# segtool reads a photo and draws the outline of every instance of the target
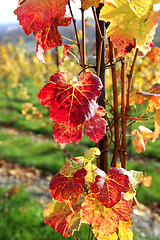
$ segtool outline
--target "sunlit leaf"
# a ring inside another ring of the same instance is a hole
[[[97,199],[106,207],[111,207],[118,203],[120,200],[122,196],[121,195],[122,191],[124,193],[128,191],[129,191],[130,187],[129,186],[129,179],[127,175],[124,175],[122,170],[118,168],[114,167],[116,168],[111,168],[109,169],[109,173],[107,174],[101,170],[97,168],[95,171],[98,175],[96,177],[95,182],[91,185],[90,190],[92,193],[96,193],[97,195]]]
[[[105,115],[105,111],[102,107],[99,106],[99,107],[96,114],[88,121],[85,121],[84,124],[85,131],[87,136],[93,141],[97,143],[103,136],[106,132],[106,126],[108,125],[107,121],[101,116]],[[99,110],[101,107],[102,109],[103,110],[104,110],[103,115],[101,115]]]
[[[121,221],[120,219],[119,224],[118,230],[118,235],[120,240],[133,240],[133,233],[131,229],[131,225],[132,223],[131,219],[129,222]]]
[[[91,194],[87,196],[86,196],[85,200],[82,204],[81,211],[81,217],[82,223],[92,224],[93,227],[97,229],[100,233],[104,235],[108,235],[113,234],[119,225],[119,220],[125,221],[129,221],[130,217],[130,210],[128,204],[128,202],[124,200],[120,200],[120,202],[119,202],[111,208],[107,208],[99,202],[100,201],[96,198],[96,194]]]
[[[145,55],[148,57],[154,62],[156,62],[154,63],[158,62],[158,58],[159,60],[158,55],[160,55],[160,48],[156,46],[157,47],[152,48],[151,51],[150,51]]]
[[[154,2],[147,0],[144,5],[144,0],[135,1],[117,0],[116,2],[116,6],[108,3],[105,4],[100,13],[100,19],[111,22],[111,23],[107,29],[106,35],[109,36],[114,43],[121,55],[124,56],[134,48],[143,46],[147,45],[148,47],[148,42],[151,38],[151,32],[157,21],[160,14],[160,11],[155,12],[152,7]],[[150,34],[150,38],[149,38],[147,34]]]
[[[21,4],[14,12],[17,16],[17,18],[22,26],[26,34],[27,35],[31,33],[32,32],[36,32],[44,29],[50,27],[52,23],[52,19],[56,17],[58,15],[60,16],[60,20],[65,14],[67,2],[69,1],[65,0],[54,1],[50,0],[33,0],[35,1],[30,0],[26,0],[21,3]]]
[[[101,1],[102,0],[81,0],[81,4],[83,9],[86,10],[90,7],[93,6],[94,7],[98,7],[98,6]]]
[[[71,128],[71,127],[65,125],[57,122],[55,120],[53,123],[53,136],[55,141],[59,143],[67,143],[67,144],[75,142],[75,143],[79,142],[82,138],[83,134],[82,124],[79,125]]]
[[[79,170],[78,170],[72,175],[68,177],[63,175],[58,172],[52,179],[49,185],[52,197],[56,200],[60,202],[66,201],[68,199],[72,200],[70,201],[75,201],[75,199],[79,198],[81,195],[83,191],[82,187],[85,186],[86,181],[85,178],[87,171],[83,168]]]
[[[60,65],[64,62],[65,61],[63,60],[67,58],[72,47],[72,45],[65,44],[64,47],[63,53],[63,57],[61,59],[59,63]]]
[[[115,232],[112,234],[107,236],[102,234],[99,232],[98,232],[96,228],[93,228],[93,232],[97,240],[118,240],[118,236],[116,232]]]
[[[135,148],[136,152],[141,153],[143,151],[145,151],[145,145],[142,137],[139,131],[137,130],[133,130],[131,134],[131,136],[133,136],[136,138],[132,139],[132,143]]]
[[[58,122],[68,126],[73,127],[77,126],[85,121],[89,121],[91,117],[93,117],[97,111],[98,107],[96,101],[98,97],[103,86],[100,79],[95,75],[89,73],[84,73],[80,75],[80,82],[70,73],[56,73],[50,77],[50,83],[46,84],[39,93],[38,96],[40,103],[44,106],[51,106],[49,115],[51,119],[55,120]],[[62,117],[63,114],[63,119]]]
[[[58,30],[58,27],[61,26],[68,26],[71,22],[71,17],[65,17],[61,18],[59,14],[58,16],[53,19],[52,20],[52,24],[47,28],[40,30],[34,31],[33,34],[37,41],[37,44],[41,46],[41,48],[45,51],[53,48],[57,46],[61,46],[62,44],[62,39],[60,34]]]
[[[60,170],[61,171],[59,171],[61,175],[68,176],[72,176],[70,175],[74,174],[75,170],[73,166],[70,162],[66,162]]]
[[[74,231],[78,228],[80,220],[80,216],[79,214],[80,208],[80,204],[76,205],[75,205],[73,210],[71,210],[66,202],[57,202],[57,201],[53,199],[53,201],[48,204],[47,208],[45,208],[44,219],[44,223],[48,224],[50,226],[56,231],[60,232],[61,233],[63,237],[68,237],[72,235],[73,235]]]
[[[96,157],[97,157],[101,154],[99,149],[95,147],[90,148],[89,150],[85,151],[84,158],[85,156],[85,162],[90,161],[91,161]]]
[[[144,177],[142,181],[144,186],[146,187],[150,187],[152,182],[152,177],[151,176],[147,176],[145,177]]]

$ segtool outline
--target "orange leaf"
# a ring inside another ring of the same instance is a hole
[[[142,181],[144,186],[146,187],[150,187],[151,186],[152,178],[151,176],[146,176],[148,177],[144,177]]]
[[[156,46],[157,47],[152,48],[151,51],[150,51],[145,55],[148,57],[154,62],[156,63],[158,60],[159,59],[157,55],[160,55],[160,48]]]
[[[133,130],[131,134],[131,136],[135,136],[136,138],[132,140],[132,143],[135,148],[136,152],[141,153],[143,151],[145,151],[145,145],[142,137],[139,131],[137,130]]]
[[[115,205],[111,208],[107,208],[99,202],[96,196],[94,193],[87,196],[82,204],[81,211],[81,217],[82,223],[92,224],[94,228],[96,228],[100,233],[104,235],[108,235],[113,234],[119,225],[119,220],[125,221],[129,221],[130,217],[130,209],[128,205],[128,202],[124,200],[121,200]]]
[[[63,237],[68,237],[74,234],[72,233],[78,228],[80,220],[79,214],[80,208],[80,204],[78,204],[72,207],[73,209],[71,210],[69,206],[68,206],[66,202],[58,202],[53,199],[53,201],[48,204],[47,208],[45,208],[44,212],[44,223],[48,224],[50,226],[56,231],[60,232],[61,233]]]

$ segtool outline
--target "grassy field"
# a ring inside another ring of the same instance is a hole
[[[26,99],[15,98],[14,91],[8,98],[2,90],[0,96],[0,123],[1,127],[0,132],[0,159],[15,162],[22,166],[34,166],[50,173],[55,174],[64,163],[64,157],[63,152],[58,144],[52,139],[52,122],[48,117],[48,108],[42,107],[39,102],[36,96],[39,90],[33,85],[32,79],[27,79],[25,83],[28,88],[29,85],[29,100],[39,111],[43,113],[43,119],[32,119],[28,122],[21,112],[23,103],[27,101]],[[43,218],[44,207],[29,193],[22,189],[13,195],[10,199],[5,197],[4,193],[10,189],[0,187],[0,219],[0,235],[2,240],[46,240],[44,239],[60,240],[64,238],[58,233],[56,233],[49,227],[42,222]],[[152,186],[148,188],[142,186],[138,195],[138,201],[147,205],[155,201],[160,202],[159,185],[160,187],[160,154],[159,141],[155,142],[153,146],[151,141],[147,143],[147,151],[138,156],[138,157],[130,142],[129,148],[129,152],[131,156],[127,164],[127,170],[131,169],[146,172],[153,177]],[[77,144],[70,144],[65,146],[67,152],[71,157],[83,155],[86,149],[95,145],[86,136]],[[77,236],[81,239],[87,239],[87,229],[83,226],[82,229]],[[139,240],[139,236],[135,236],[135,240]],[[72,236],[70,239],[74,239]]]

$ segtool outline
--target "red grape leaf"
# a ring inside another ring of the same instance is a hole
[[[98,7],[100,2],[102,1],[100,0],[81,0],[82,7],[85,11],[86,10],[90,7],[93,6],[94,7]]]
[[[81,124],[72,128],[63,124],[59,123],[55,121],[53,123],[53,136],[55,141],[59,143],[67,143],[67,144],[75,142],[76,143],[80,141],[82,139],[83,133],[82,125]]]
[[[72,235],[73,235],[74,231],[78,228],[80,220],[80,213],[79,215],[80,209],[80,204],[75,205],[72,210],[69,207],[66,202],[58,202],[53,199],[53,201],[48,204],[47,208],[45,208],[44,213],[44,223],[48,224],[50,226],[56,231],[57,231],[62,234],[63,237],[68,237]]]
[[[96,177],[95,182],[91,185],[90,190],[93,193],[97,193],[97,198],[105,207],[109,208],[113,206],[119,202],[122,196],[121,195],[122,191],[124,193],[128,191],[129,191],[130,187],[129,186],[129,177],[126,175],[124,175],[122,170],[118,168],[114,167],[109,169],[109,173],[107,175],[101,170],[97,168],[95,171],[98,175]]]
[[[52,23],[52,19],[56,17],[58,14],[61,18],[65,15],[66,7],[67,3],[68,5],[68,0],[61,0],[57,1],[49,0],[28,0],[21,2],[21,4],[14,12],[17,16],[17,18],[22,26],[24,30],[26,35],[28,35],[32,32],[36,32],[50,27]]]
[[[89,121],[85,121],[83,125],[84,125],[85,130],[86,134],[91,140],[95,142],[99,142],[99,141],[103,136],[106,132],[106,126],[108,125],[107,121],[103,118],[101,117],[105,115],[105,110],[104,108],[99,106],[99,107],[96,113]]]
[[[63,53],[63,57],[61,59],[59,63],[60,65],[64,62],[64,58],[65,59],[68,57],[69,53],[70,49],[71,51],[72,45],[65,44],[64,47]]]
[[[111,208],[107,208],[99,202],[100,201],[96,198],[96,194],[91,194],[87,196],[86,196],[81,208],[81,217],[82,223],[92,224],[93,227],[97,229],[100,233],[104,235],[108,235],[113,234],[119,225],[119,220],[125,221],[129,221],[130,217],[130,209],[127,201],[123,200],[121,200],[115,205]]]
[[[83,191],[82,186],[84,186],[86,182],[85,177],[87,173],[87,171],[83,168],[81,169],[76,171],[72,176],[68,177],[65,176],[60,174],[60,172],[59,172],[54,176],[50,182],[49,186],[51,193],[52,197],[56,200],[60,202],[66,201],[68,199],[72,200],[70,201],[75,201],[75,199],[79,198],[81,195]]]
[[[98,97],[103,86],[100,79],[96,75],[89,73],[84,73],[80,75],[80,82],[70,73],[56,73],[50,77],[50,83],[46,84],[39,93],[38,96],[40,103],[44,106],[51,106],[49,114],[50,119],[56,120],[58,122],[68,126],[73,127],[77,126],[85,121],[89,121],[95,114],[98,108],[96,101]]]
[[[149,1],[145,1],[145,6],[144,4],[144,0],[134,1],[126,1],[116,0],[116,6],[107,2],[103,7],[100,13],[100,19],[111,22],[108,28],[107,27],[106,35],[111,38],[121,55],[124,56],[129,52],[136,46],[139,48],[142,46],[148,46],[150,40],[152,40],[152,34],[155,34],[152,30],[155,26],[160,14],[160,11],[155,12],[153,9],[153,2]]]
[[[60,17],[60,15],[58,15],[53,19],[52,20],[52,24],[47,28],[41,30],[35,31],[33,33],[34,37],[36,38],[37,42],[42,48],[44,51],[47,50],[51,49],[57,46],[61,46],[62,44],[62,39],[60,34],[58,30],[58,26],[68,26],[71,22],[71,17]]]

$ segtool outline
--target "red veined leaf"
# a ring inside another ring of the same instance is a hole
[[[99,106],[99,107],[96,113],[89,121],[85,121],[83,125],[84,125],[85,131],[87,136],[93,141],[97,143],[103,136],[106,132],[106,126],[108,125],[107,121],[103,118],[101,117],[105,115],[105,110],[104,108]]]
[[[80,204],[75,205],[74,208],[72,205],[72,211],[70,208],[67,204],[66,202],[57,202],[57,201],[53,199],[53,201],[48,204],[47,208],[45,208],[44,213],[44,223],[45,223],[52,227],[54,230],[59,232],[64,237],[68,237],[72,235],[73,235],[74,231],[78,228],[80,220],[80,213],[79,215],[80,209]]]
[[[61,59],[59,63],[61,65],[64,61],[64,59],[68,57],[69,53],[70,49],[71,51],[72,45],[65,44],[64,47],[63,53],[63,57]]]
[[[63,124],[59,123],[55,121],[53,123],[53,136],[55,141],[59,143],[67,143],[67,144],[75,142],[75,143],[79,142],[82,138],[83,134],[82,124],[79,125],[72,128]]]
[[[68,5],[68,0],[61,0],[57,1],[49,0],[25,0],[27,1],[22,1],[21,4],[14,12],[17,16],[17,18],[22,26],[24,30],[26,35],[28,35],[32,32],[36,32],[44,29],[50,27],[52,23],[52,19],[56,17],[58,14],[62,19],[65,14],[66,8],[67,3]]]
[[[103,86],[100,79],[96,75],[89,73],[84,73],[80,75],[80,82],[70,73],[56,73],[50,77],[50,83],[46,84],[39,93],[38,96],[40,103],[44,106],[51,106],[49,114],[50,119],[56,120],[58,122],[68,126],[73,127],[77,126],[85,121],[89,121],[95,114],[98,108],[96,101],[98,97]]]
[[[83,9],[86,10],[90,7],[93,6],[94,7],[98,7],[100,2],[102,1],[100,0],[81,0],[81,4]]]
[[[110,208],[106,208],[105,206],[101,204],[97,198],[96,194],[91,194],[87,196],[86,196],[81,208],[81,219],[82,223],[92,224],[93,227],[97,229],[100,233],[104,235],[108,235],[113,234],[119,225],[119,220],[125,221],[129,221],[130,217],[130,209],[127,201],[123,200],[120,200],[117,204]]]
[[[59,172],[54,176],[50,182],[49,186],[51,193],[52,197],[56,200],[60,202],[66,201],[68,199],[72,201],[75,201],[75,199],[79,198],[81,195],[83,191],[82,186],[84,186],[86,182],[85,177],[87,173],[87,171],[83,168],[81,169],[76,171],[72,176],[68,177],[60,174],[60,172]]]
[[[44,51],[47,50],[51,49],[57,46],[61,46],[62,44],[62,39],[60,34],[58,30],[58,26],[68,26],[71,22],[71,17],[60,17],[60,15],[58,15],[53,19],[52,20],[52,24],[47,28],[41,30],[35,31],[33,33],[34,37],[36,38],[37,42],[42,48]]]
[[[122,196],[121,194],[122,192],[124,193],[128,191],[129,191],[130,187],[129,186],[129,177],[126,175],[124,175],[122,170],[118,168],[114,167],[109,169],[109,173],[107,175],[101,170],[97,168],[95,171],[98,175],[96,177],[95,182],[91,185],[90,190],[92,193],[96,193],[97,194],[97,198],[105,207],[109,207],[109,208],[113,206],[119,202]]]

